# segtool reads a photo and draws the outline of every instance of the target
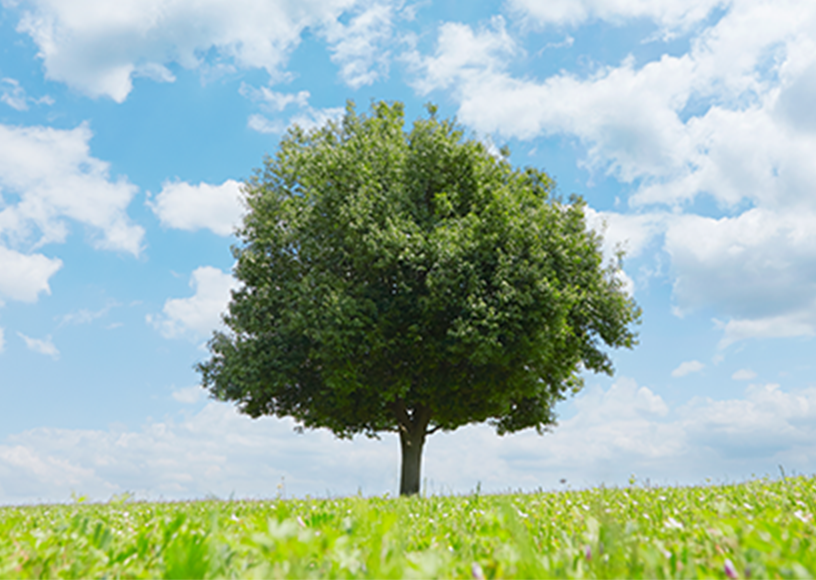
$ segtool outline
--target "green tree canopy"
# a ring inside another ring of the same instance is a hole
[[[403,452],[401,494],[419,492],[421,453],[426,436],[437,430],[452,430],[472,422],[489,422],[502,434],[532,427],[541,432],[554,423],[554,404],[581,386],[581,369],[612,374],[611,360],[601,347],[633,347],[637,335],[630,329],[641,313],[616,276],[617,264],[604,266],[599,236],[586,228],[583,202],[575,197],[567,204],[552,198],[553,181],[540,170],[512,168],[505,155],[495,156],[479,140],[467,139],[454,121],[437,119],[434,107],[406,133],[402,103],[377,102],[367,114],[358,114],[350,103],[342,120],[308,131],[295,126],[282,139],[279,149],[244,187],[248,211],[239,233],[234,274],[243,286],[233,293],[225,321],[229,331],[216,333],[210,341],[211,359],[197,366],[204,386],[218,399],[235,402],[249,416],[291,416],[307,428],[328,428],[340,437],[398,431]]]

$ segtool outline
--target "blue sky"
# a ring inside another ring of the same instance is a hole
[[[606,255],[625,247],[624,276],[644,313],[638,348],[614,353],[615,377],[588,375],[584,391],[559,406],[560,425],[544,437],[528,432],[501,437],[482,424],[431,437],[426,445],[423,478],[428,492],[528,489],[624,484],[631,476],[664,484],[724,481],[816,469],[816,383],[812,361],[816,312],[816,5],[807,2],[744,0],[507,0],[494,2],[375,0],[0,0],[0,494],[0,504],[68,500],[73,492],[101,500],[126,491],[142,498],[254,497],[396,492],[400,462],[397,439],[337,441],[325,430],[295,434],[291,420],[242,418],[230,405],[207,400],[193,369],[229,298],[233,227],[241,220],[240,185],[276,146],[287,125],[313,126],[338,115],[349,98],[364,110],[373,99],[401,100],[411,121],[432,101],[480,140],[510,147],[514,165],[542,167],[556,179],[561,195],[580,194],[587,200],[589,225],[604,233]]]

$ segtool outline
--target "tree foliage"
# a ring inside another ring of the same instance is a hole
[[[513,168],[504,155],[495,155],[479,140],[467,139],[453,120],[438,120],[433,107],[406,132],[402,104],[377,102],[367,114],[358,114],[350,103],[342,120],[309,131],[294,126],[244,189],[248,211],[239,233],[234,274],[243,284],[233,295],[225,321],[229,331],[216,333],[209,344],[211,359],[198,366],[204,386],[217,398],[234,402],[249,416],[291,416],[308,428],[326,427],[342,438],[385,431],[420,432],[419,449],[427,433],[487,420],[502,434],[532,427],[542,431],[554,422],[554,404],[581,386],[581,369],[612,374],[612,362],[603,347],[633,347],[639,310],[616,276],[617,264],[604,266],[599,236],[586,228],[583,203],[578,197],[564,203],[552,197],[554,183],[542,170]]]

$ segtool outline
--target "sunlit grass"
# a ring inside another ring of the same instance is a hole
[[[816,545],[813,514],[816,509],[816,477],[791,477],[778,481],[763,480],[734,485],[666,488],[626,487],[526,494],[409,498],[360,498],[253,501],[200,501],[184,503],[144,503],[117,499],[105,504],[56,505],[0,508],[0,578],[36,577],[295,578],[369,578],[435,577],[488,578],[674,577],[735,578],[813,577],[816,573]]]

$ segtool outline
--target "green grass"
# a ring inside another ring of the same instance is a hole
[[[254,501],[204,501],[184,503],[148,503],[114,500],[106,504],[76,504],[0,508],[0,577],[163,577],[168,578],[251,577],[344,578],[459,577],[463,578],[704,577],[798,578],[816,576],[816,540],[813,517],[816,506],[816,477],[790,477],[780,481],[763,480],[734,485],[673,488],[605,488],[577,491],[489,496],[480,495],[399,499],[361,498]]]

